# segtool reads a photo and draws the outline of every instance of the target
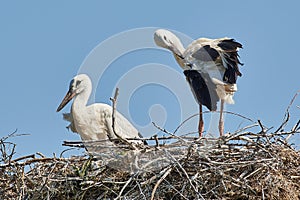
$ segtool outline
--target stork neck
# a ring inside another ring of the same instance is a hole
[[[80,94],[76,95],[73,102],[72,107],[73,113],[74,111],[77,112],[75,111],[80,110],[82,111],[87,105],[87,103],[91,93],[91,91],[86,89],[87,90],[82,91]]]
[[[177,48],[181,55],[183,56],[185,51],[185,47],[184,49],[183,45],[179,39],[178,41]]]
[[[179,39],[178,38],[178,42],[176,44],[177,51],[179,52],[180,56],[175,52],[173,52],[173,54],[177,62],[183,70],[189,69],[185,66],[185,59],[184,61],[185,57],[184,59],[185,54],[184,56],[185,49]]]

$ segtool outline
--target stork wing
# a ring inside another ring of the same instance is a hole
[[[225,72],[223,77],[223,81],[230,84],[235,84],[238,76],[242,75],[239,69],[238,65],[244,65],[239,61],[238,48],[242,48],[242,44],[238,43],[234,39],[226,38],[213,40],[207,39],[198,39],[190,46],[195,48],[190,48],[192,52],[191,56],[196,59],[205,62],[213,61],[222,64],[225,69]]]
[[[212,61],[216,61],[217,59],[220,55],[216,49],[210,47],[210,45],[206,45],[201,47],[193,53],[192,56],[193,57],[198,60],[204,61],[205,62]]]
[[[69,128],[72,132],[77,133],[79,132],[77,131],[74,123],[73,118],[71,113],[63,113],[63,119],[71,123],[66,127],[69,131]]]
[[[116,112],[115,115],[115,127],[114,127],[117,134],[121,137],[125,139],[130,138],[140,138],[140,134],[137,130],[123,115],[118,112]],[[112,125],[112,114],[110,111],[110,117],[106,117],[105,119],[108,132],[110,138],[116,138],[116,136],[113,130]],[[143,143],[140,141],[133,141],[131,142],[138,143]]]
[[[112,124],[112,120],[111,115],[107,116],[105,118],[105,123],[107,130],[107,137],[110,139],[115,139],[116,137],[116,135],[114,133]]]
[[[241,44],[237,42],[233,39],[223,39],[225,40],[220,40],[218,44],[216,45],[221,49],[222,53],[222,58],[223,66],[226,68],[223,80],[224,81],[231,84],[235,84],[237,79],[237,76],[242,76],[241,72],[239,70],[239,66],[237,65],[244,65],[239,61],[238,48],[242,48],[242,44]]]
[[[185,70],[184,73],[189,84],[193,94],[198,103],[201,104],[205,105],[210,111],[215,111],[217,108],[217,103],[219,100],[219,98],[216,91],[216,86],[212,81],[208,74],[206,73],[201,73],[200,71],[196,70]]]

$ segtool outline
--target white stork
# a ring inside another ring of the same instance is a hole
[[[111,138],[113,139],[118,137],[114,133],[112,126],[112,107],[109,105],[101,103],[97,103],[89,105],[87,105],[88,100],[90,96],[92,89],[92,84],[90,78],[85,74],[79,74],[72,79],[70,83],[68,91],[61,103],[57,108],[57,112],[64,108],[69,101],[74,98],[74,100],[71,109],[71,113],[64,114],[64,119],[72,123],[68,127],[74,132],[79,133],[83,141],[90,140],[103,140]],[[117,134],[123,138],[141,138],[141,136],[137,129],[126,119],[123,115],[116,111],[115,116],[115,130]],[[88,152],[94,151],[94,148],[87,148]],[[143,141],[135,141],[133,142],[141,144]]]
[[[200,38],[194,41],[185,49],[179,39],[174,34],[167,30],[159,29],[154,33],[154,41],[159,46],[170,50],[173,54],[176,60],[183,70],[195,98],[199,105],[199,123],[198,127],[199,135],[201,138],[204,128],[202,113],[202,105],[204,105],[211,111],[216,111],[217,107],[217,102],[221,99],[220,107],[219,130],[221,137],[223,134],[224,129],[223,114],[224,102],[230,104],[234,104],[233,96],[237,89],[236,83],[237,77],[242,75],[239,70],[239,65],[242,65],[239,60],[238,50],[243,45],[230,38],[211,39],[205,38]]]

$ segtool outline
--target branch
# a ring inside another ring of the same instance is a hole
[[[234,115],[238,117],[242,118],[254,123],[255,122],[251,119],[240,114],[228,111],[223,111],[223,113]],[[177,127],[173,133],[174,134],[188,121],[195,117],[199,115],[199,113],[198,113],[196,114],[195,114],[191,116],[186,119]],[[202,114],[212,113],[210,112],[212,111],[206,111],[202,112]],[[219,113],[221,112],[219,111],[213,111]]]
[[[110,98],[110,99],[112,102],[112,128],[114,133],[118,139],[122,142],[123,142],[128,145],[131,149],[136,150],[138,149],[134,146],[134,145],[124,138],[123,138],[118,134],[117,133],[115,129],[115,124],[116,116],[115,118],[116,109],[117,99],[119,92],[119,88],[116,88],[114,96],[114,98]],[[110,140],[112,139],[111,136],[108,135],[108,136]]]
[[[162,128],[155,124],[155,122],[152,122],[152,123],[156,128],[165,133],[170,135],[179,140],[185,143],[189,143],[187,141],[180,137],[170,132],[163,128]]]
[[[153,200],[157,189],[161,182],[169,175],[172,170],[172,167],[169,167],[169,168],[164,174],[158,181],[155,185],[151,194],[151,200]]]
[[[296,93],[291,100],[287,108],[284,116],[282,124],[279,127],[275,132],[276,133],[282,130],[287,124],[289,120],[290,116],[289,112],[290,108],[293,104],[300,92],[300,91],[297,91]]]

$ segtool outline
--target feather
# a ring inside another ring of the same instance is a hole
[[[219,98],[216,92],[216,86],[212,81],[208,74],[206,73],[201,73],[200,71],[196,70],[185,70],[184,73],[192,91],[194,96],[198,103],[204,105],[211,111],[216,111],[217,107],[217,103],[219,99]]]

